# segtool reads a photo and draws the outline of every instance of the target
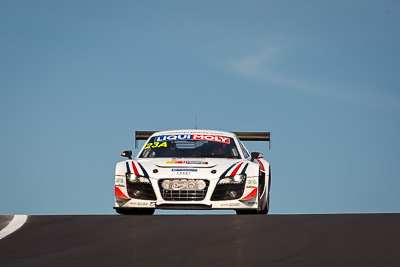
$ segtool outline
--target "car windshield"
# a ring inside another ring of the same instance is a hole
[[[220,136],[202,135],[172,135],[168,136],[159,136],[153,137],[146,143],[142,152],[138,158],[151,158],[174,157],[180,157],[225,158],[233,158],[238,159],[240,157],[233,138]]]

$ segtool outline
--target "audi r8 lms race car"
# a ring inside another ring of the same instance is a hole
[[[237,214],[267,214],[269,210],[271,177],[270,164],[264,159],[261,153],[248,151],[242,141],[270,141],[270,132],[229,132],[195,129],[197,130],[179,130],[155,132],[151,131],[135,131],[135,142],[137,148],[137,140],[147,140],[134,159],[132,159],[132,150],[123,151],[120,155],[129,159],[117,163],[115,173],[115,209],[117,213],[127,215],[141,214],[150,215],[154,213],[155,209],[207,209],[219,210],[226,209],[235,210]]]

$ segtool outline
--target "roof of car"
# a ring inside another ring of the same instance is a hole
[[[214,135],[230,137],[234,137],[234,134],[230,132],[221,131],[211,130],[191,129],[184,129],[180,130],[172,130],[156,132],[151,136],[171,135],[193,134],[200,135]]]

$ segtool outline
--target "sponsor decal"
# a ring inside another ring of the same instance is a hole
[[[130,204],[134,205],[141,206],[147,206],[150,204],[147,202],[133,202]]]
[[[121,184],[118,184],[114,186],[121,187],[125,187],[125,186]]]
[[[145,148],[146,149],[152,148],[167,147],[167,142],[161,142],[163,143],[157,142],[153,142],[155,143],[148,143]]]
[[[116,183],[123,183],[124,181],[124,179],[122,178],[117,178],[116,181]]]
[[[257,184],[257,181],[254,179],[249,179],[248,182],[248,184],[255,184],[253,185]]]
[[[246,186],[246,188],[257,188],[257,186]]]
[[[193,135],[193,140],[202,140],[211,141],[220,142],[228,144],[230,143],[230,139],[226,137],[219,136],[203,135]]]
[[[253,205],[258,203],[257,202],[248,202],[249,205]]]
[[[202,164],[207,165],[208,163],[209,162],[199,161],[167,161],[166,164]]]
[[[197,172],[197,169],[172,169],[173,172],[180,172],[184,171],[189,172]]]
[[[155,142],[163,142],[177,140],[196,140],[211,141],[224,143],[229,144],[230,142],[230,138],[226,137],[211,135],[202,135],[198,134],[194,135],[182,134],[184,135],[175,135],[163,136],[159,136],[155,138]]]
[[[173,160],[176,161],[174,160],[190,159],[204,160],[206,158],[191,157],[175,157],[171,159]]]
[[[231,207],[234,207],[239,206],[239,203],[225,203],[220,205],[222,206],[220,207],[229,207],[227,206]]]
[[[176,175],[191,175],[191,172],[177,172]]]
[[[159,136],[155,138],[155,142],[173,141],[174,140],[192,140],[192,136],[194,135],[189,135],[183,134],[185,135],[175,135],[163,136]]]
[[[197,169],[172,169],[172,172],[176,172],[176,175],[190,175],[192,171],[193,172],[197,172]]]

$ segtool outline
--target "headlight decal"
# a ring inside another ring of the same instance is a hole
[[[145,169],[143,167],[139,162],[137,162],[142,171],[144,175],[144,177],[149,178],[149,176]]]
[[[131,173],[130,168],[128,162],[126,162],[126,167],[127,173]]]
[[[232,176],[236,175],[238,171],[243,163],[242,161],[234,170],[231,174],[230,176]]]
[[[137,161],[135,165],[135,162],[133,161],[131,161],[132,166],[133,170],[133,172],[135,175],[139,175],[144,177],[149,178],[149,176],[147,172],[142,165],[138,162]],[[127,173],[131,174],[132,173],[128,162],[126,162],[126,167]],[[137,169],[136,165],[137,163],[138,164],[143,174],[144,175],[139,174],[138,167]]]
[[[131,161],[132,165],[134,171],[134,174],[139,175],[139,173],[133,161],[132,162]]]
[[[235,163],[229,167],[220,177],[220,178],[224,178],[231,168],[233,168],[233,166],[237,163]]]
[[[236,163],[229,167],[221,176],[219,182],[218,180],[218,184],[240,184],[244,183],[244,182],[246,178],[246,170],[249,164],[250,163],[245,164],[241,172],[239,173],[240,168],[242,167],[244,162],[239,162],[241,163]],[[232,172],[228,176],[227,173],[236,165],[237,165]]]
[[[241,173],[241,174],[245,174],[247,168],[249,164],[248,162],[243,169]]]

